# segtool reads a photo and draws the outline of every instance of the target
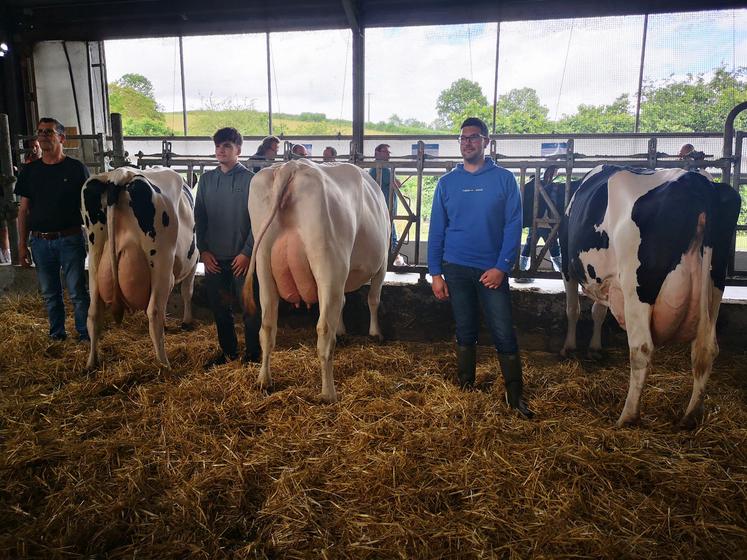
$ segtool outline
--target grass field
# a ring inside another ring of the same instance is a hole
[[[199,110],[187,112],[189,135],[202,136],[210,136],[219,128],[227,126],[236,127],[243,135],[265,135],[269,127],[266,113],[244,110],[230,110],[218,111]],[[352,121],[333,119],[316,120],[306,119],[298,115],[273,114],[273,129],[275,134],[294,135],[352,135]],[[400,126],[395,130],[389,130],[371,123],[366,123],[365,130],[366,134],[438,134],[438,131],[423,128]],[[164,113],[167,126],[178,132],[183,129],[182,112]]]

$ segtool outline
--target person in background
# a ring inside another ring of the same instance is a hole
[[[86,243],[83,232],[80,205],[82,187],[89,176],[88,170],[83,163],[64,154],[65,128],[58,120],[46,117],[41,119],[37,126],[37,138],[42,151],[42,157],[25,165],[19,174],[15,189],[15,194],[21,197],[18,219],[19,239],[19,261],[22,267],[31,267],[31,255],[36,265],[37,277],[49,320],[49,337],[54,340],[63,340],[67,337],[62,285],[60,281],[61,270],[74,308],[74,323],[80,341],[90,341],[86,323],[90,300],[86,285],[85,269]]]
[[[679,159],[684,160],[701,160],[705,159],[706,155],[704,152],[696,150],[692,144],[687,143],[681,147],[678,155]]]
[[[249,214],[247,210],[250,185],[253,173],[239,162],[243,136],[234,128],[220,128],[214,135],[215,153],[219,166],[202,174],[199,180],[195,204],[195,224],[196,240],[205,268],[205,282],[209,303],[216,325],[220,351],[203,365],[207,369],[216,365],[224,364],[238,357],[238,344],[234,323],[232,302],[237,302],[241,306],[241,294],[253,247],[253,239]],[[245,350],[241,362],[258,362],[260,358],[259,332],[261,324],[261,312],[250,315],[242,307],[245,339]],[[259,310],[257,278],[255,274],[255,301]]]
[[[394,173],[394,184],[397,188],[401,188],[401,184],[396,178],[396,174],[395,170],[388,167],[382,167],[380,171],[381,172],[379,185],[385,197],[387,207],[390,212],[390,216],[396,215],[397,209],[397,198],[395,193],[391,193],[391,208],[390,205],[390,189],[392,182],[392,176]],[[386,144],[380,144],[375,148],[374,155],[376,161],[389,161],[390,157],[390,145]],[[391,241],[390,251],[394,251],[397,244],[397,233],[393,222],[392,224]],[[403,266],[406,264],[402,255],[397,254],[393,263],[396,266]],[[380,170],[373,166],[368,173],[378,182],[377,177]]]
[[[334,162],[337,156],[337,152],[335,148],[327,145],[323,152],[323,162]]]
[[[306,147],[301,144],[294,144],[291,151],[293,158],[308,158],[309,154]]]
[[[534,200],[534,178],[530,177],[527,181],[525,189],[524,212],[524,221],[528,228],[527,239],[521,251],[520,258],[520,269],[524,271],[529,270],[532,233],[532,219]],[[547,194],[561,213],[563,209],[564,195],[564,185],[553,182],[559,170],[559,166],[550,166],[545,171],[541,183]],[[549,253],[553,268],[557,273],[562,270],[561,256],[559,242],[557,236],[549,246]],[[538,218],[546,218],[550,216],[550,210],[544,197],[538,194]],[[546,244],[552,229],[547,227],[537,227],[537,240],[543,240]],[[533,278],[518,278],[514,281],[521,283],[528,283],[533,282]]]
[[[5,219],[0,219],[0,264],[11,264],[12,261],[10,249],[10,243],[8,229],[8,224]],[[24,154],[23,155],[23,161],[24,165],[40,159],[42,154],[38,139],[34,137],[23,141]],[[17,172],[17,170],[14,165],[14,172]]]
[[[39,143],[38,138],[34,137],[35,138],[28,139],[23,142],[23,144],[25,151],[23,159],[25,164],[27,164],[37,160],[42,157],[42,152],[41,147]]]
[[[508,275],[515,262],[522,226],[522,208],[519,189],[512,173],[494,163],[485,153],[489,138],[487,126],[481,119],[472,117],[462,122],[459,140],[463,163],[440,178],[434,194],[428,242],[428,266],[432,279],[432,291],[439,301],[450,300],[456,326],[458,379],[462,388],[472,387],[475,381],[476,349],[481,307],[487,321],[504,378],[507,403],[525,418],[531,418],[533,413],[523,400],[523,378],[518,346],[513,325]]]
[[[687,144],[682,145],[679,151],[678,155],[679,159],[684,159],[688,157],[695,149],[693,145],[689,143],[685,143]]]
[[[264,138],[254,155],[249,158],[248,164],[251,165],[251,161],[271,161],[276,158],[279,150],[280,140],[277,136],[269,136]],[[256,165],[252,167],[253,173],[257,173],[262,167]]]

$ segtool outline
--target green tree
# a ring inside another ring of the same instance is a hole
[[[731,73],[721,66],[709,78],[705,72],[694,76],[689,74],[686,80],[678,80],[672,77],[660,82],[649,82],[644,87],[641,108],[641,132],[722,132],[727,113],[738,103],[747,100],[747,68],[742,67]],[[747,120],[741,116],[737,123],[743,127]]]
[[[441,92],[438,98],[436,108],[438,116],[437,125],[440,128],[445,128],[456,131],[461,123],[468,108],[488,107],[488,102],[481,89],[480,85],[475,82],[462,78],[452,83],[447,89]]]
[[[549,132],[552,128],[547,118],[549,112],[548,108],[542,105],[536,91],[532,88],[522,88],[511,90],[498,98],[496,106],[496,133],[538,133]]]
[[[145,77],[138,74],[126,74],[114,83],[109,83],[109,103],[111,112],[121,113],[123,118],[123,131],[125,135],[160,136],[169,136],[174,135],[174,131],[168,127],[164,116],[160,111],[154,97],[152,83]]]
[[[603,133],[634,132],[635,117],[629,110],[630,103],[628,94],[622,94],[609,105],[579,105],[576,113],[572,115],[565,115],[555,124],[555,131],[559,133]]]
[[[155,101],[155,92],[151,81],[146,77],[140,74],[129,73],[123,75],[116,83],[118,86],[131,89]]]

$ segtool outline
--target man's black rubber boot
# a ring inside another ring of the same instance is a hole
[[[458,374],[459,386],[463,389],[474,387],[476,366],[476,346],[465,346],[457,345],[457,356]]]
[[[520,359],[518,354],[499,354],[498,357],[504,379],[506,392],[506,399],[509,406],[514,409],[526,419],[531,419],[534,415],[523,400],[523,389],[522,372]]]

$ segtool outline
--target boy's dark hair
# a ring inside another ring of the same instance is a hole
[[[216,131],[212,138],[214,143],[216,146],[226,141],[231,142],[237,146],[241,146],[243,141],[242,137],[238,130],[232,127],[225,127]]]
[[[475,117],[470,117],[465,119],[461,125],[460,130],[468,126],[479,127],[483,136],[488,137],[489,135],[488,128],[485,122],[479,118]]]
[[[55,129],[58,134],[63,135],[65,134],[65,129],[64,125],[57,120],[53,118],[49,117],[43,117],[39,119],[39,123],[52,123],[55,125]]]

